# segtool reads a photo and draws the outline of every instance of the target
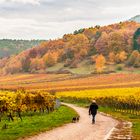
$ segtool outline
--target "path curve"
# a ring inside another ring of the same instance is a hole
[[[50,131],[44,132],[38,135],[28,138],[24,139],[27,140],[107,140],[109,137],[113,128],[117,125],[118,121],[112,118],[99,113],[97,115],[96,120],[96,124],[92,125],[91,122],[91,116],[88,115],[88,109],[75,106],[76,105],[68,104],[64,104],[72,108],[77,111],[77,112],[80,116],[80,121],[77,123],[73,123],[65,125],[61,127],[56,128]]]

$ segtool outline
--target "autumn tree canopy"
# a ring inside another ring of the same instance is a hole
[[[99,55],[96,59],[95,61],[96,61],[95,65],[97,73],[102,73],[105,65],[106,61],[105,57],[103,55]]]
[[[122,63],[127,64],[130,66],[140,67],[139,62],[139,52],[135,52],[134,50],[140,51],[140,24],[132,21],[128,22],[121,22],[117,24],[113,24],[106,26],[102,27],[98,26],[87,28],[77,30],[72,34],[66,34],[60,39],[44,41],[37,46],[22,52],[16,55],[7,57],[7,58],[0,59],[0,73],[3,74],[25,72],[30,72],[42,70],[46,71],[49,67],[53,67],[58,63],[64,64],[64,67],[75,68],[79,66],[79,63],[82,63],[82,61],[87,60],[89,65],[90,64],[96,65],[96,70],[101,73],[105,64],[114,64]]]

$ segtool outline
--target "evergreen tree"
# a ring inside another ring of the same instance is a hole
[[[138,40],[140,37],[140,29],[139,27],[135,33],[134,32],[133,43],[133,49],[136,50],[140,51],[140,44]]]

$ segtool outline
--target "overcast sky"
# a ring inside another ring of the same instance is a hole
[[[67,33],[71,33],[75,30],[80,28],[89,27],[97,25],[106,25],[126,20],[136,15],[140,14],[140,0],[0,0],[0,38],[25,39],[49,39],[60,38],[63,34]]]

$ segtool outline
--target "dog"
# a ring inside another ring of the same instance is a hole
[[[77,116],[72,118],[72,123],[74,123],[79,122],[80,116]]]

